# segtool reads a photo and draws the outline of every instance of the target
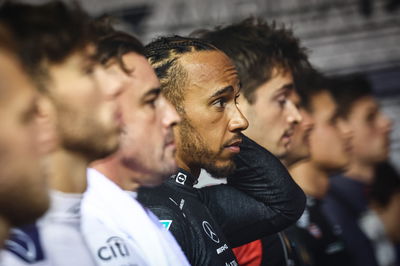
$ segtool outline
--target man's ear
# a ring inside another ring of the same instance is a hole
[[[37,103],[37,114],[36,121],[38,129],[38,147],[41,154],[47,154],[56,150],[59,144],[57,131],[56,128],[56,115],[54,107],[50,99],[46,96],[41,96]]]

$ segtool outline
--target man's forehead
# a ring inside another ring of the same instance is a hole
[[[360,109],[364,111],[366,110],[371,111],[373,110],[374,111],[378,109],[379,109],[379,104],[375,98],[371,95],[367,95],[355,101],[352,106],[352,111],[356,110],[360,110]]]
[[[93,45],[95,44],[87,44],[86,46],[82,47],[66,57],[66,59],[70,58],[74,56],[78,58],[80,60],[85,62],[90,61],[88,62],[98,63],[100,64],[97,59],[96,54],[96,47]]]
[[[83,47],[83,51],[90,56],[94,56],[96,54],[97,50],[96,46],[92,43],[88,43],[87,45]]]
[[[155,72],[153,68],[145,57],[145,56],[138,54],[134,52],[130,52],[125,54],[122,58],[126,68],[132,71],[132,74],[139,73],[142,75],[148,76],[148,78],[156,78],[156,76]]]
[[[239,82],[238,74],[235,67],[231,61],[226,55],[219,51],[202,51],[200,52],[195,52],[187,54],[183,56],[179,59],[180,63],[187,73],[190,83],[199,84],[207,84],[211,82],[216,82],[225,83],[225,85],[230,84],[234,86],[238,86]]]
[[[4,53],[3,51],[0,51],[0,99],[2,103],[8,102],[10,96],[16,94],[20,94],[22,93],[26,95],[34,95],[35,89],[28,78],[27,74],[24,73],[21,66],[16,58]]]
[[[313,116],[317,117],[315,116],[325,117],[329,119],[330,117],[335,115],[337,108],[337,106],[331,94],[326,90],[324,90],[312,96],[312,110]]]
[[[160,88],[160,83],[157,77],[153,68],[144,56],[133,52],[129,52],[122,57],[125,68],[131,72],[127,73],[117,64],[115,64],[120,72],[127,78],[127,86],[131,87],[135,92],[140,97],[145,96],[152,93]]]

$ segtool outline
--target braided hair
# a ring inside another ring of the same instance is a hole
[[[184,112],[182,105],[184,98],[184,90],[187,80],[188,75],[184,68],[179,64],[179,60],[184,54],[205,51],[216,51],[217,48],[205,41],[194,38],[183,37],[175,35],[170,37],[161,37],[145,46],[145,54],[160,80],[161,88],[165,96],[176,108],[179,113],[183,114]]]

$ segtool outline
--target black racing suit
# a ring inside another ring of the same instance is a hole
[[[162,185],[156,188],[146,188],[139,191],[138,200],[153,211],[174,235],[191,264],[197,266],[216,265],[238,265],[231,248],[250,242],[272,233],[280,231],[295,222],[303,212],[305,204],[305,197],[303,192],[292,179],[284,166],[272,154],[250,139],[244,136],[241,151],[234,159],[237,166],[236,172],[227,178],[229,184],[224,184],[197,189],[192,187],[197,178],[181,169]]]

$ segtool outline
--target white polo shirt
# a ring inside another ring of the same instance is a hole
[[[90,250],[98,265],[127,266],[139,265],[160,266],[170,266],[189,265],[189,264],[181,249],[169,231],[164,228],[153,214],[142,206],[135,198],[135,193],[128,193],[122,189],[102,174],[94,169],[88,169],[88,189],[84,196],[81,212],[82,216],[82,231]]]

